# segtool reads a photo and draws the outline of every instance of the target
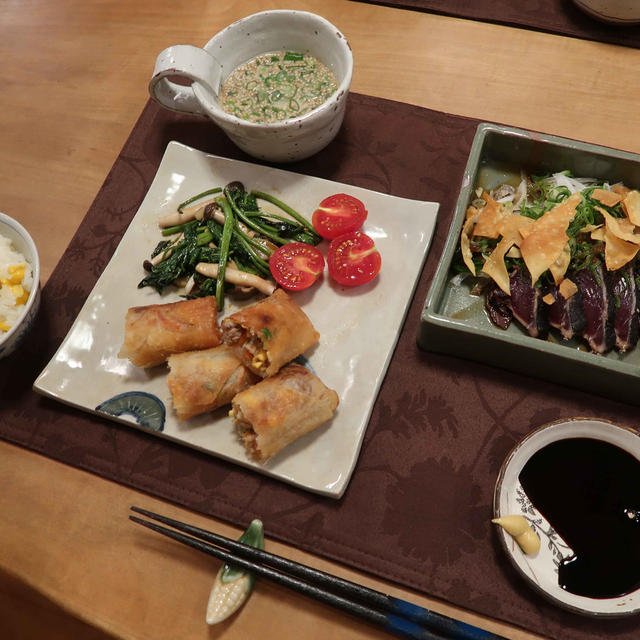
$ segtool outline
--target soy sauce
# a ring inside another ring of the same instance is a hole
[[[586,438],[573,438],[552,443],[535,453],[524,467],[519,476],[520,483],[532,503],[573,551],[574,555],[564,560],[559,567],[558,578],[560,587],[574,594],[598,599],[620,597],[640,587],[640,461],[620,448],[602,441]]]

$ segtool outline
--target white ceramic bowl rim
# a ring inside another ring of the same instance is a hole
[[[193,91],[200,102],[216,119],[231,125],[240,125],[244,128],[276,131],[298,124],[314,117],[317,113],[326,111],[333,108],[333,96],[344,94],[349,91],[353,70],[353,57],[351,48],[346,38],[338,28],[322,16],[306,11],[277,9],[259,12],[242,18],[232,23],[210,39],[204,47],[206,51],[216,39],[229,30],[236,28],[241,24],[267,16],[300,16],[314,20],[327,29],[336,32],[336,46],[342,48],[348,61],[347,70],[343,79],[334,93],[321,104],[303,115],[285,119],[277,122],[264,123],[245,120],[228,113],[211,101],[209,93],[205,87],[197,81],[193,82]]]
[[[579,437],[595,437],[591,435],[565,435],[564,430],[571,424],[578,427],[588,428],[587,423],[599,423],[606,429],[596,438],[617,446],[632,454],[640,461],[640,435],[635,429],[617,424],[607,419],[591,417],[571,417],[543,424],[530,432],[517,442],[505,459],[504,467],[523,446],[533,440],[540,440],[530,455],[553,442],[560,440]],[[627,441],[627,435],[637,439],[637,443],[630,439],[627,444],[634,443],[635,447],[625,446],[623,440]],[[542,432],[546,433],[548,437],[544,439]],[[584,429],[579,429],[579,433],[584,433]]]
[[[31,256],[25,256],[31,264],[33,276],[33,285],[26,303],[22,312],[18,319],[10,329],[5,333],[0,334],[0,346],[8,341],[13,334],[17,332],[22,322],[33,304],[39,289],[40,269],[39,258],[36,246],[31,236],[22,224],[13,218],[0,211],[0,234],[2,234],[2,226],[3,224],[14,229],[23,239],[31,252]]]
[[[592,417],[571,417],[542,425],[524,436],[512,449],[506,457],[500,469],[494,492],[493,511],[495,517],[513,514],[501,512],[501,504],[506,492],[505,484],[514,477],[517,478],[525,464],[537,451],[554,442],[566,439],[583,437],[597,439],[619,447],[640,461],[640,433],[635,429],[617,424],[605,419]],[[621,597],[605,599],[591,599],[564,591],[560,588],[554,593],[547,589],[527,572],[527,563],[520,558],[516,557],[509,547],[511,540],[506,532],[499,530],[499,539],[504,550],[512,564],[532,588],[549,600],[562,608],[581,614],[601,618],[629,616],[640,612],[639,602],[640,589]],[[624,604],[627,600],[631,600],[625,608]],[[539,576],[542,582],[541,572]]]

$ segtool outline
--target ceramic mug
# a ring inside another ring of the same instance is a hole
[[[289,10],[272,10],[254,14],[236,21],[217,34],[202,48],[186,45],[178,45],[167,48],[158,55],[149,87],[151,97],[164,107],[175,111],[207,116],[217,124],[237,146],[249,154],[262,160],[277,162],[289,162],[309,157],[323,148],[335,137],[342,123],[353,70],[353,56],[348,42],[338,29],[324,18],[309,12]],[[241,119],[223,110],[218,98],[220,87],[230,73],[241,64],[258,55],[277,50],[290,50],[309,54],[329,66],[336,79],[339,88],[324,103],[303,115],[276,122],[258,123]],[[176,77],[180,78],[186,85],[171,81]]]

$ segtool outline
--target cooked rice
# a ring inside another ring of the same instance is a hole
[[[31,266],[23,255],[16,250],[9,239],[0,234],[0,337],[18,322],[25,309],[25,305],[33,284],[33,276]]]

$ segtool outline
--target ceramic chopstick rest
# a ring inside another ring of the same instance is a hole
[[[253,587],[254,577],[251,573],[237,568],[226,563],[218,572],[209,597],[206,612],[206,623],[212,625],[222,622],[238,610],[247,599]],[[262,522],[255,518],[239,539],[239,542],[249,545],[259,549],[264,549],[264,535]]]

